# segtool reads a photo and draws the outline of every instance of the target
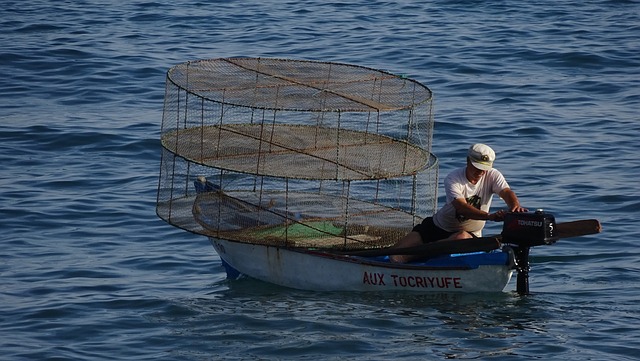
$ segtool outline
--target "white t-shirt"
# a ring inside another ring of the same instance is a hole
[[[497,194],[509,186],[504,177],[499,171],[493,168],[486,172],[475,185],[468,181],[465,173],[466,167],[452,171],[445,179],[444,184],[446,196],[446,203],[433,217],[435,225],[449,232],[453,232],[464,230],[480,237],[483,228],[485,224],[485,220],[473,220],[458,216],[452,202],[458,198],[464,198],[468,203],[478,209],[488,212],[491,205],[493,194]]]

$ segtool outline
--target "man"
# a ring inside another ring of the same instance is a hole
[[[510,212],[528,212],[526,208],[521,207],[517,196],[510,188],[504,177],[493,165],[495,158],[495,152],[488,146],[484,144],[473,144],[468,151],[466,166],[453,171],[444,179],[444,185],[446,196],[446,204],[432,217],[425,218],[422,223],[415,226],[411,232],[396,244],[396,248],[410,247],[445,239],[462,239],[476,237],[481,237],[482,230],[487,220],[499,222],[503,220],[506,211],[502,210],[493,213],[489,213],[493,195],[497,194],[504,200]],[[403,255],[391,255],[391,262],[406,262],[414,260],[417,256]]]

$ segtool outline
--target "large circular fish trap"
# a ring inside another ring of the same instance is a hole
[[[431,91],[419,82],[382,71],[358,66],[326,62],[255,58],[230,58],[186,62],[168,70],[161,136],[163,150],[157,201],[157,214],[170,224],[203,235],[240,242],[283,247],[302,247],[356,249],[388,246],[405,234],[425,216],[434,214],[437,204],[437,159],[431,152],[433,123]]]

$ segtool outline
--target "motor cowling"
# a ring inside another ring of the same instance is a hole
[[[529,247],[543,245],[549,245],[555,243],[559,238],[556,234],[556,225],[555,218],[552,214],[544,212],[543,210],[538,210],[534,212],[520,213],[509,212],[505,215],[502,233],[502,243],[514,244],[523,247]]]

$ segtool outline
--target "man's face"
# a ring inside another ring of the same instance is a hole
[[[487,171],[483,170],[481,170],[473,166],[471,162],[467,159],[466,175],[467,179],[473,184],[476,184],[482,177]]]

